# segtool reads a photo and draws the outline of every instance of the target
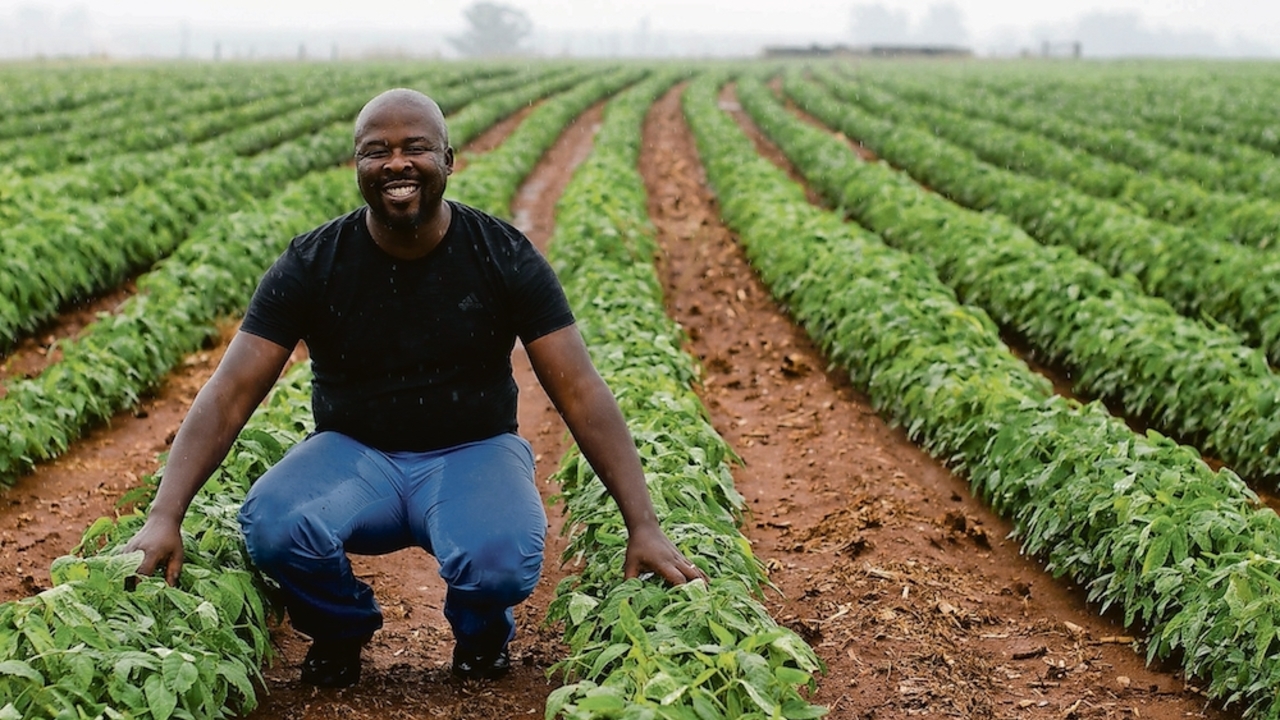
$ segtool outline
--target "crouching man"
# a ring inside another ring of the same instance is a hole
[[[223,361],[197,396],[175,440],[164,476],[144,526],[125,548],[145,551],[139,574],[163,570],[167,581],[176,583],[183,559],[180,525],[192,498],[224,458],[237,434],[278,377],[298,341],[306,342],[313,366],[313,408],[317,429],[254,484],[239,515],[251,558],[261,571],[279,583],[292,625],[314,640],[302,667],[303,681],[339,688],[359,681],[361,649],[383,622],[371,588],[353,575],[347,553],[382,554],[417,545],[435,556],[447,588],[444,612],[456,636],[452,673],[465,678],[497,678],[509,670],[508,644],[515,633],[512,608],[531,594],[540,575],[547,520],[534,480],[532,451],[516,431],[517,390],[510,355],[519,337],[537,375],[583,452],[619,506],[629,533],[624,572],[629,578],[650,570],[674,584],[705,577],[660,530],[635,448],[616,401],[592,365],[560,285],[546,261],[519,231],[499,219],[443,197],[454,160],[443,115],[434,100],[414,91],[396,88],[376,97],[358,114],[354,133],[356,179],[366,205],[295,238],[263,278]]]

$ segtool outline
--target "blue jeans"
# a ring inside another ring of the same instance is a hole
[[[528,442],[511,433],[431,452],[381,452],[336,432],[323,432],[303,440],[251,487],[239,515],[249,553],[258,568],[281,585],[289,617],[297,630],[317,640],[346,640],[366,637],[382,626],[382,613],[369,586],[354,576],[347,554],[378,555],[417,545],[436,557],[447,589],[444,611],[460,647],[477,652],[494,652],[510,640],[515,630],[512,608],[531,594],[540,576],[547,520],[533,477],[534,459]]]

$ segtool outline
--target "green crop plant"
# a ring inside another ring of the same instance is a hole
[[[224,718],[234,711],[252,709],[256,703],[255,682],[261,682],[260,666],[271,654],[267,622],[280,611],[269,601],[269,588],[251,567],[235,516],[250,483],[309,431],[309,366],[301,365],[289,373],[242,433],[219,470],[193,502],[183,524],[185,566],[178,586],[170,587],[159,577],[139,579],[134,575],[142,553],[115,553],[141,526],[158,478],[150,475],[132,496],[138,509],[117,519],[102,519],[88,528],[78,549],[83,556],[63,556],[50,567],[54,587],[35,596],[0,605],[0,720],[86,718],[165,720],[172,718]]]

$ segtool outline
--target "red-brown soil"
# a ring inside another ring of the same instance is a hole
[[[970,496],[965,482],[886,425],[840,370],[832,368],[771,297],[744,260],[733,234],[721,224],[674,92],[654,106],[646,123],[641,168],[650,192],[650,209],[665,255],[661,264],[670,313],[689,331],[689,349],[706,367],[701,392],[717,428],[745,459],[734,478],[754,513],[745,530],[779,590],[763,598],[776,618],[805,637],[829,666],[813,698],[839,720],[920,717],[1001,718],[1225,718],[1170,669],[1148,669],[1126,640],[1127,631],[1085,603],[1081,590],[1047,575],[1038,561],[1021,555],[1007,525]],[[487,720],[542,716],[546,696],[558,683],[546,671],[564,652],[557,629],[540,627],[561,568],[560,509],[552,506],[545,577],[533,597],[519,608],[512,675],[493,683],[455,682],[447,671],[452,642],[440,611],[443,588],[431,557],[417,551],[356,560],[357,571],[372,583],[386,613],[386,625],[366,651],[364,680],[355,688],[323,691],[299,684],[296,673],[307,642],[284,625],[273,632],[279,655],[266,671],[267,691],[250,718],[476,718]],[[82,530],[154,464],[225,345],[195,354],[138,408],[95,430],[60,460],[42,466],[0,497],[0,599],[15,599],[46,587],[49,562],[72,547]],[[553,205],[599,123],[599,107],[576,121],[529,179],[511,210],[534,242],[545,248],[553,223]],[[519,349],[513,359],[521,389],[520,425],[538,455],[538,482],[548,496],[555,491],[546,482],[569,440]],[[785,167],[777,152],[761,141],[760,150]]]

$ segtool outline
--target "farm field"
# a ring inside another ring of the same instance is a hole
[[[96,717],[393,718],[456,717],[1203,718],[1280,717],[1280,527],[1270,495],[1280,474],[1280,302],[1274,249],[1280,221],[1271,65],[1172,63],[605,64],[551,62],[3,67],[0,109],[0,345],[0,717]],[[310,688],[297,680],[307,641],[271,614],[269,593],[243,557],[233,511],[247,484],[308,429],[306,348],[188,517],[189,563],[179,590],[148,579],[126,594],[129,559],[110,555],[138,526],[155,470],[195,393],[211,373],[258,278],[291,237],[359,203],[349,163],[351,120],[368,97],[395,85],[425,90],[442,104],[460,163],[447,195],[511,219],[553,262],[604,376],[620,397],[670,535],[713,578],[708,588],[620,581],[619,524],[517,347],[521,433],[533,443],[551,524],[543,582],[518,612],[512,675],[490,684],[450,678],[451,641],[434,560],[418,551],[356,559],[387,615],[366,653],[362,684],[342,691]]]

